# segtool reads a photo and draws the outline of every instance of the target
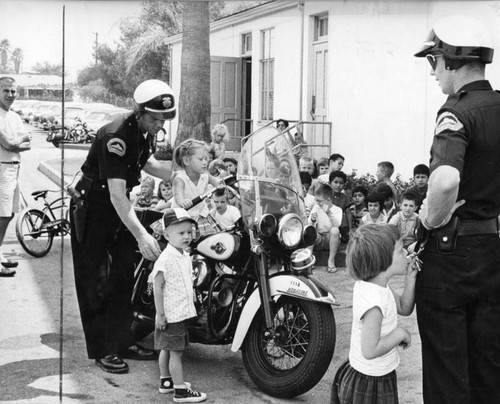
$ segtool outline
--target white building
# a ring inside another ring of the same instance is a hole
[[[411,177],[413,167],[420,163],[428,163],[436,112],[446,98],[430,74],[430,65],[423,59],[414,57],[435,21],[450,14],[468,14],[482,19],[492,32],[498,53],[500,42],[500,2],[495,1],[273,1],[211,23],[210,50],[212,61],[212,124],[231,118],[252,120],[253,130],[279,118],[298,121],[331,122],[331,134],[330,125],[304,124],[305,139],[310,144],[324,144],[327,148],[316,148],[313,154],[327,157],[335,151],[346,156],[345,173],[357,168],[359,174],[375,173],[377,162],[388,160],[394,164],[396,173],[401,173],[404,179]],[[180,90],[182,35],[170,37],[172,48],[171,85],[176,92]],[[496,54],[492,65],[487,66],[487,76],[495,88],[500,88],[500,55]],[[240,121],[227,121],[231,133],[236,135],[247,134],[251,128]],[[173,122],[172,133],[176,133],[177,122]]]

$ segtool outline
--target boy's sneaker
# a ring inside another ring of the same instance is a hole
[[[174,392],[174,386],[172,378],[162,378],[161,377],[160,382],[159,392],[163,394],[170,393]],[[191,385],[188,381],[183,383],[190,389]]]
[[[202,402],[206,400],[206,394],[201,392],[196,391],[189,388],[184,389],[176,389],[174,394],[173,401],[177,403],[191,403]]]

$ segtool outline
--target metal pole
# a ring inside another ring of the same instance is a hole
[[[60,274],[60,314],[59,319],[60,323],[59,336],[59,402],[62,403],[63,397],[63,333],[64,329],[63,325],[64,303],[64,235],[61,230]],[[62,113],[61,118],[63,139],[64,139],[65,125],[65,118],[64,114],[65,106],[65,5],[63,5],[62,14],[62,96],[61,100],[62,108]],[[61,186],[61,197],[64,198],[64,141],[60,142],[61,152]],[[61,218],[64,217],[64,202],[61,205]]]

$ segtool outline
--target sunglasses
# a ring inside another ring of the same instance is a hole
[[[444,56],[441,54],[434,55],[432,54],[427,54],[426,57],[427,60],[431,66],[431,67],[434,71],[437,65],[437,58]]]

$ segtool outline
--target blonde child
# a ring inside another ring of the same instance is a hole
[[[223,158],[225,153],[225,142],[229,136],[229,132],[227,126],[223,124],[216,124],[212,130],[211,133],[212,142],[210,144],[210,152],[212,155],[214,160]]]
[[[174,393],[173,401],[177,403],[206,401],[206,394],[192,390],[190,383],[185,382],[182,361],[183,353],[188,345],[188,333],[187,320],[198,316],[193,301],[193,291],[191,275],[192,271],[191,259],[186,250],[193,238],[192,232],[195,222],[183,208],[166,209],[163,218],[164,235],[168,242],[167,246],[156,261],[152,273],[156,314],[154,341],[155,349],[160,350],[158,362],[160,371],[160,393]]]
[[[329,162],[328,158],[322,158],[317,162],[318,175],[323,175],[328,173],[329,166]]]
[[[407,348],[411,345],[411,335],[407,330],[397,325],[397,314],[409,316],[414,309],[415,299],[415,284],[417,272],[414,262],[407,257],[399,231],[395,226],[386,223],[378,225],[370,224],[358,228],[351,236],[347,248],[347,267],[355,281],[353,293],[353,319],[349,355],[349,360],[340,367],[334,379],[331,399],[331,403],[396,404],[398,400],[396,369],[399,363],[398,347]],[[398,275],[405,275],[404,289],[401,295],[393,291],[388,285],[391,278]]]
[[[209,147],[205,142],[197,140],[188,139],[175,148],[173,157],[175,162],[181,169],[178,170],[173,181],[173,189],[172,208],[181,207],[187,210],[192,218],[197,221],[200,216],[206,217],[210,213],[206,203],[202,202],[193,207],[192,200],[208,191],[210,186],[216,187],[219,181],[207,172]]]
[[[155,182],[153,178],[149,176],[145,176],[141,181],[140,192],[137,197],[133,203],[133,207],[146,208],[154,208],[158,202],[158,199],[156,195],[154,195]]]
[[[158,190],[158,202],[155,207],[154,210],[162,211],[166,209],[171,207],[173,194],[172,191],[172,185],[171,181],[163,181],[163,180],[159,183]]]
[[[341,209],[333,203],[333,191],[330,186],[326,185],[320,184],[315,192],[315,203],[309,216],[309,223],[316,227],[317,233],[317,237],[312,250],[325,250],[329,251],[327,271],[332,274],[337,271],[335,263],[335,259],[340,243],[340,232],[339,228],[342,221],[343,213]]]

